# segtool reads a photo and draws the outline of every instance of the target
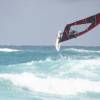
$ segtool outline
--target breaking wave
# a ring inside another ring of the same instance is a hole
[[[94,50],[81,49],[73,48],[69,48],[64,50],[65,51],[72,51],[82,53],[100,53],[100,51]]]
[[[78,95],[80,93],[93,92],[91,91],[96,92],[100,93],[100,81],[91,81],[86,79],[72,78],[68,78],[64,79],[53,77],[49,77],[43,78],[35,76],[33,73],[24,73],[20,74],[0,74],[0,80],[6,80],[10,81],[13,85],[18,87],[32,91],[50,94],[63,95]]]
[[[14,100],[15,99],[32,100],[30,99],[39,100],[49,100],[47,99],[54,100],[78,100],[82,99],[91,100],[95,98],[98,99],[100,98],[99,93],[100,95],[100,47],[62,47],[61,51],[57,52],[56,52],[54,48],[50,47],[18,47],[14,46],[8,47],[2,47],[1,45],[0,50],[0,91],[1,95],[0,96],[2,100],[7,100],[9,95],[10,99]],[[13,52],[14,53],[9,53],[9,52]]]
[[[7,48],[0,48],[0,52],[13,52],[20,51],[20,50]]]

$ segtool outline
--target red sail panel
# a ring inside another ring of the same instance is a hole
[[[89,31],[99,24],[100,24],[100,13],[95,15],[94,15],[83,19],[72,23],[71,24],[67,24],[64,30],[62,37],[61,37],[59,42],[61,42],[74,38],[79,36]],[[70,35],[70,31],[75,31],[75,30],[70,29],[75,26],[85,25],[86,24],[91,24],[87,27],[85,27],[87,28],[82,31],[78,32],[78,30],[76,30],[75,37],[73,34],[70,38],[70,36],[69,33]]]

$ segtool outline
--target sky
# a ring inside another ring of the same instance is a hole
[[[0,0],[0,45],[54,45],[57,34],[58,31],[61,30],[63,31],[66,24],[76,21],[95,14],[100,13],[100,0]],[[86,34],[76,39],[74,39],[64,42],[63,45],[70,46],[100,46],[100,25],[98,26]]]

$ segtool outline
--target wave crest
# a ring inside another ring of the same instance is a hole
[[[0,48],[0,52],[13,52],[20,51],[20,50],[7,48]]]
[[[82,53],[100,53],[100,51],[92,50],[82,49],[74,48],[71,48],[63,50],[66,51],[72,51]]]

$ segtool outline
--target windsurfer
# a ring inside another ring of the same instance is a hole
[[[77,32],[74,30],[72,30],[70,25],[69,24],[66,28],[67,32],[66,30],[66,34],[68,39],[76,38],[77,36]]]
[[[68,39],[76,38],[77,36],[76,32],[77,34],[77,32],[73,30],[72,30],[70,31],[69,31],[67,35],[68,37]]]
[[[58,43],[61,41],[63,34],[61,31],[58,31]]]

